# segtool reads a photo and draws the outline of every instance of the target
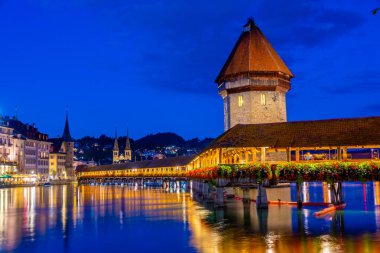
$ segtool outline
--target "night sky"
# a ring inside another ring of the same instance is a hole
[[[0,0],[0,114],[13,115],[17,106],[19,118],[23,121],[36,124],[39,129],[53,137],[62,133],[66,108],[68,104],[72,135],[77,138],[87,135],[96,136],[104,133],[112,136],[116,126],[122,135],[128,126],[131,138],[138,138],[150,133],[172,131],[186,138],[201,137],[215,137],[223,132],[223,106],[214,81],[235,43],[248,17],[252,17],[295,75],[292,84],[292,89],[287,95],[288,121],[380,115],[380,14],[372,15],[371,10],[380,6],[380,1],[372,0],[319,0],[300,1],[266,0],[256,1],[186,0],[136,1],[122,0]]]

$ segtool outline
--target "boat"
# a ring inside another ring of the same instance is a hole
[[[51,183],[49,182],[44,182],[43,185],[45,187],[50,187],[51,185]]]

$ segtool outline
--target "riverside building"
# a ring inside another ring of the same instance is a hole
[[[26,124],[20,121],[16,118],[5,117],[1,119],[0,132],[0,139],[1,171],[4,175],[5,173],[23,175],[27,178],[32,178],[42,180],[47,180],[49,176],[49,151],[51,143],[49,142],[47,134],[42,133],[33,125]]]

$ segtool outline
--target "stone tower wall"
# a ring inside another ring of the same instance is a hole
[[[239,92],[221,92],[224,102],[224,125],[225,131],[238,124],[257,124],[266,123],[283,122],[287,121],[286,106],[286,90],[278,89],[277,91],[273,90],[277,85],[276,80],[267,80],[265,81],[261,80],[260,87],[268,87],[268,90],[247,90]],[[232,89],[249,86],[253,87],[257,86],[257,82],[252,83],[247,79],[226,83],[224,89]],[[262,104],[262,96],[265,96],[265,104]],[[242,99],[242,105],[239,107],[239,99]]]

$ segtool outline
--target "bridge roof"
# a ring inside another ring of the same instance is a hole
[[[271,148],[306,147],[314,147],[363,146],[380,145],[380,117],[370,117],[366,118],[336,119],[311,121],[287,122],[280,123],[237,125],[224,133],[212,142],[205,150],[215,148],[244,147],[267,147]]]
[[[81,167],[77,169],[77,173],[78,172],[99,171],[112,170],[137,169],[152,168],[173,167],[180,166],[185,166],[189,164],[190,162],[194,157],[195,156],[180,156],[178,157],[166,158],[164,159],[148,160],[133,162],[124,163],[118,164],[105,165],[90,167]]]

